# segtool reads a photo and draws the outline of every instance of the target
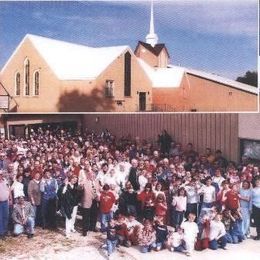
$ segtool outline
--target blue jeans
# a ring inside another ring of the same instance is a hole
[[[113,213],[112,211],[108,213],[101,213],[101,232],[102,232],[106,231],[107,223],[110,222],[110,221],[113,217]]]
[[[175,213],[175,222],[174,220],[175,227],[179,227],[181,224],[183,220],[184,214],[184,213],[182,210],[181,212],[176,210]]]
[[[118,242],[118,240],[108,240],[107,238],[106,242],[107,246],[108,255],[111,255],[112,253],[115,249]]]
[[[176,247],[174,247],[174,251],[177,252],[182,252],[186,250],[187,249],[185,245],[186,244],[182,244]]]
[[[233,243],[233,241],[232,237],[229,232],[226,232],[225,237],[226,237],[227,243]]]
[[[243,241],[244,236],[243,236],[240,234],[235,234],[231,235],[232,239],[232,243],[235,244],[239,243]]]
[[[155,242],[149,245],[141,246],[141,251],[142,253],[146,253],[150,251],[151,250],[156,247],[156,243]]]
[[[213,250],[215,250],[219,248],[219,244],[221,248],[225,248],[227,243],[226,237],[224,236],[223,236],[217,240],[215,239],[210,241],[209,244],[209,248]]]
[[[34,234],[34,227],[35,223],[34,222],[34,218],[30,217],[28,217],[27,222],[23,225],[16,223],[14,225],[14,233],[15,235],[19,235],[23,233],[24,233],[25,230],[27,234]]]
[[[9,208],[8,201],[7,199],[6,201],[0,202],[0,234],[1,236],[5,235],[8,231],[9,212]]]

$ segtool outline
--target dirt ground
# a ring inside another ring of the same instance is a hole
[[[4,241],[0,241],[0,260],[11,259],[25,259],[48,260],[76,260],[80,259],[95,260],[101,260],[106,259],[105,251],[101,248],[106,236],[99,233],[90,232],[87,237],[82,237],[80,233],[74,233],[70,239],[65,238],[63,229],[53,232],[37,228],[36,233],[33,239],[29,239],[24,235],[17,238],[9,237]],[[208,249],[201,252],[195,252],[190,258],[182,254],[169,252],[167,249],[160,252],[153,252],[145,254],[140,253],[137,247],[127,248],[123,247],[117,248],[116,252],[111,257],[111,259],[118,259],[137,260],[148,259],[153,260],[172,259],[183,260],[181,259],[208,260],[216,259],[221,256],[221,260],[229,259],[230,260],[234,259],[238,260],[243,259],[256,260],[260,260],[260,241],[255,241],[251,239],[249,239],[238,245],[232,245],[228,244],[226,252],[221,249],[214,251]]]

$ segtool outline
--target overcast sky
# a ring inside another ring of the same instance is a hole
[[[161,43],[165,43],[171,56],[171,63],[173,64],[214,73],[235,79],[237,76],[244,75],[247,70],[257,70],[257,25],[258,21],[257,12],[258,0],[172,0],[158,1],[154,0],[155,20],[155,29]],[[96,47],[103,46],[128,45],[134,50],[138,40],[144,41],[149,30],[150,8],[150,1],[134,1],[112,1],[46,2],[10,2],[0,1],[0,69],[2,67],[25,35],[29,33]]]

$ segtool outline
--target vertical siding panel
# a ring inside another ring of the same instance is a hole
[[[216,114],[211,114],[211,143],[210,148],[213,150],[217,149],[216,148]]]
[[[226,152],[225,149],[225,117],[228,115],[224,114],[221,114],[220,116],[221,120],[220,118],[221,122],[221,152],[222,150],[224,157]]]
[[[237,161],[239,158],[239,152],[240,154],[239,147],[238,130],[238,114],[232,114],[231,117],[231,136],[232,140],[231,143],[232,145],[230,158],[235,161]]]
[[[119,115],[111,114],[87,114],[83,116],[82,121],[84,128],[97,131],[98,133],[105,128],[107,128],[114,134],[119,137],[123,135],[125,136],[129,134],[134,138],[139,135],[140,139],[157,140],[157,136],[164,128],[169,132],[176,142],[181,142],[184,148],[188,142],[192,142],[196,150],[204,153],[206,147],[210,147],[214,151],[217,149],[221,149],[226,157],[237,162],[239,154],[238,131],[238,114],[216,114],[211,114],[123,114]],[[98,123],[94,122],[96,117],[100,118]]]
[[[230,120],[232,115],[230,114],[229,114],[224,117],[225,119],[225,131],[224,129],[225,137],[225,155],[230,155],[230,146],[231,148],[230,144],[232,141],[232,137],[230,135],[230,128],[231,130]]]
[[[215,123],[216,129],[216,149],[221,149],[221,116],[220,114],[216,114],[216,125]]]
[[[198,130],[198,150],[201,150],[202,148],[201,149],[202,145],[202,114],[198,114],[197,126]]]
[[[202,114],[202,144],[201,142],[202,146],[200,150],[201,153],[204,152],[207,145],[207,119],[206,121],[207,114]]]

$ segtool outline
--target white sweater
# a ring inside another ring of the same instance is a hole
[[[215,239],[218,240],[218,239],[226,234],[225,228],[224,224],[220,221],[212,220],[210,223],[210,230],[209,237],[210,241]]]

